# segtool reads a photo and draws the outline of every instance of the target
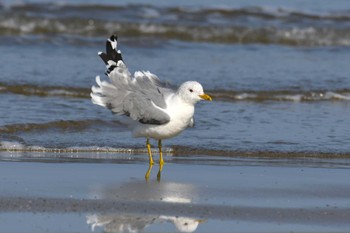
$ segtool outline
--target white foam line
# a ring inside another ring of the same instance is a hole
[[[26,146],[18,142],[1,141],[0,144],[0,151],[23,152],[34,152],[45,153],[49,152],[56,153],[108,153],[123,153],[132,154],[143,153],[147,153],[147,150],[144,148],[124,148],[102,147],[95,146],[79,147],[56,148],[47,148],[40,146]],[[175,151],[171,148],[164,148],[162,153],[172,153]],[[156,152],[156,149],[153,150]]]

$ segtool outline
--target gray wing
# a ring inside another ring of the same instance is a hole
[[[107,54],[99,53],[100,57],[104,60],[107,65],[107,71],[106,73],[109,78],[109,81],[101,81],[99,76],[96,77],[96,82],[98,86],[93,86],[91,94],[92,99],[92,103],[106,107],[116,114],[121,115],[126,115],[133,119],[145,124],[164,124],[170,121],[169,115],[165,112],[166,105],[165,98],[170,94],[175,92],[171,89],[167,88],[163,83],[161,83],[157,76],[149,72],[135,72],[134,77],[132,77],[123,61],[122,62],[120,51],[115,50],[117,44],[116,37],[112,36],[107,42],[106,46]],[[119,56],[111,53],[120,54]]]
[[[169,115],[165,112],[166,105],[165,98],[170,92],[169,90],[158,85],[157,80],[154,75],[148,72],[136,72],[134,77],[131,77],[126,68],[122,69],[114,69],[109,75],[111,82],[101,81],[98,76],[96,80],[98,87],[93,86],[91,95],[93,103],[106,107],[116,114],[121,115],[126,115],[133,119],[145,124],[164,124],[170,121]]]

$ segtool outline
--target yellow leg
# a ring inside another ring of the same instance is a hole
[[[162,151],[162,143],[160,139],[158,142],[159,154],[160,158],[159,159],[159,164],[161,167],[164,163]]]
[[[160,164],[159,166],[159,170],[157,176],[157,181],[159,182],[161,179],[161,173],[163,168],[163,164]]]
[[[146,144],[148,152],[149,158],[149,164],[150,166],[154,164],[154,162],[152,156],[151,150],[151,146],[149,142],[149,139],[147,138]]]
[[[145,178],[147,182],[149,180],[149,178],[153,165],[150,164],[148,169],[145,175]]]

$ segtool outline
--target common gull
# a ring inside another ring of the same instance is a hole
[[[105,63],[107,68],[105,73],[108,77],[110,81],[102,81],[98,75],[96,79],[97,86],[92,86],[92,90],[91,95],[93,103],[110,109],[114,114],[127,116],[133,120],[132,129],[132,133],[134,137],[145,137],[150,166],[154,164],[151,151],[150,138],[158,140],[159,156],[159,163],[161,167],[164,163],[162,152],[162,140],[176,136],[188,127],[194,127],[194,118],[195,104],[201,100],[213,100],[210,96],[204,93],[202,85],[195,81],[188,81],[183,83],[176,89],[171,88],[163,82],[154,74],[148,71],[136,71],[132,77],[122,58],[121,51],[117,49],[117,36],[113,35],[106,41],[106,53],[100,52],[98,54]]]

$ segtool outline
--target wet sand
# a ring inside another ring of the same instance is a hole
[[[157,176],[159,167],[154,164],[148,181],[143,177],[148,169],[148,165],[142,155],[113,154],[117,159],[82,159],[84,153],[77,154],[69,160],[49,159],[50,155],[32,155],[28,151],[26,156],[37,159],[27,160],[22,156],[0,152],[0,181],[1,185],[0,196],[0,232],[178,232],[350,232],[350,184],[348,180],[350,172],[347,159],[294,159],[226,158],[166,156],[166,163],[160,177]]]

